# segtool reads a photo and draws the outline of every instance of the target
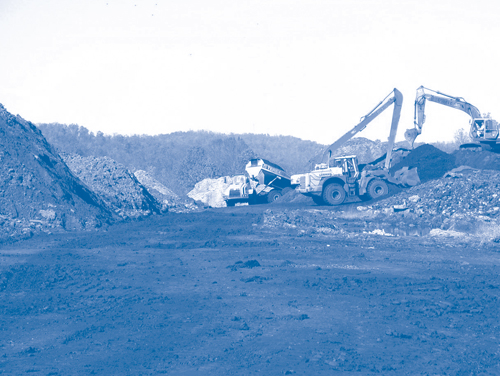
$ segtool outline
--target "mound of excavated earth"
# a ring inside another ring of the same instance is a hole
[[[112,220],[113,216],[101,199],[72,174],[70,170],[55,150],[45,139],[40,131],[31,123],[10,113],[0,104],[0,136],[2,140],[0,144],[0,238],[27,235],[43,231],[86,229],[98,227]]]
[[[393,164],[389,171],[392,173],[404,167],[417,168],[418,174],[422,183],[434,179],[440,178],[448,171],[456,167],[454,156],[446,153],[429,144],[425,144],[418,147],[412,151],[397,163]]]
[[[73,173],[84,182],[106,202],[106,204],[122,218],[134,218],[161,212],[161,205],[148,191],[144,186],[140,184],[136,177],[131,173],[122,165],[108,157],[84,157],[77,155],[62,154],[64,160]]]
[[[179,196],[152,177],[144,170],[138,170],[133,173],[138,181],[159,201],[166,207],[173,206],[175,202],[179,200]]]
[[[134,174],[137,179],[149,192],[152,195],[162,204],[162,210],[169,210],[173,212],[188,212],[199,208],[193,203],[191,199],[184,199],[180,197],[171,190],[152,177],[144,170],[137,170]]]
[[[487,151],[483,150],[480,148],[475,148],[471,149],[460,149],[453,152],[452,155],[455,159],[456,166],[469,166],[477,169],[481,169],[500,170],[500,154]]]

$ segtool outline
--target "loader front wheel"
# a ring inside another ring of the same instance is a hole
[[[369,199],[375,199],[388,195],[389,191],[388,185],[385,181],[378,179],[374,179],[368,183],[367,189],[367,193],[366,193]]]
[[[341,185],[336,183],[328,184],[323,191],[322,197],[324,202],[329,205],[335,206],[341,204],[345,201],[346,195],[345,191]]]

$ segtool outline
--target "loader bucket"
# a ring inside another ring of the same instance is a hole
[[[398,184],[404,187],[410,187],[415,186],[421,183],[420,179],[417,172],[417,168],[414,168],[410,169],[407,167],[403,167],[403,168],[399,170],[394,173],[394,178],[397,180]]]

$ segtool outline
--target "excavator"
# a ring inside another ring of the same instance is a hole
[[[467,102],[462,97],[455,97],[421,86],[417,90],[416,95],[414,115],[414,128],[405,130],[405,139],[413,146],[415,139],[421,134],[423,125],[426,119],[425,112],[425,106],[427,100],[453,108],[460,110],[466,113],[470,116],[470,136],[473,142],[469,144],[463,145],[460,147],[467,147],[480,146],[500,151],[499,126],[495,120],[489,117],[483,117],[477,107]]]
[[[340,205],[348,198],[358,198],[365,200],[380,198],[389,193],[388,183],[404,187],[416,185],[420,183],[416,169],[410,170],[406,168],[391,175],[389,169],[402,106],[403,96],[399,90],[394,89],[353,128],[328,147],[322,154],[322,159],[321,163],[316,164],[313,171],[303,174],[291,175],[291,184],[300,193],[311,197],[316,204]],[[356,156],[333,157],[334,152],[355,135],[364,129],[373,120],[392,104],[394,104],[393,114],[384,168],[366,168],[361,170]],[[318,158],[313,158],[312,162]]]

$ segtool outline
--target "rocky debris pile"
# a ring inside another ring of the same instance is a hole
[[[422,184],[411,188],[401,190],[395,195],[382,200],[370,203],[361,202],[340,207],[335,210],[313,209],[292,210],[279,208],[272,208],[265,211],[264,224],[269,227],[289,227],[305,234],[327,234],[336,231],[344,233],[361,233],[390,236],[401,235],[414,235],[445,236],[455,239],[476,239],[500,242],[500,172],[492,170],[479,170],[464,165],[444,173],[441,178],[429,180]],[[289,203],[294,199],[290,194]],[[439,170],[439,165],[433,171]]]
[[[102,198],[111,209],[122,218],[135,218],[161,212],[161,205],[148,191],[144,186],[140,184],[136,177],[122,165],[108,157],[84,157],[74,154],[61,154],[64,160],[73,173]]]
[[[195,184],[195,187],[187,195],[194,200],[202,203],[207,206],[215,208],[220,207],[225,207],[226,204],[223,198],[223,193],[233,182],[233,178],[229,176],[225,176],[220,178],[214,179],[207,178]]]
[[[27,236],[40,232],[52,232],[60,230],[69,230],[92,229],[99,227],[116,219],[100,198],[72,174],[70,170],[52,146],[48,143],[35,125],[17,116],[12,115],[0,104],[0,167],[0,238]]]
[[[182,198],[169,189],[152,177],[144,170],[138,170],[134,172],[134,174],[138,181],[148,190],[151,195],[155,197],[157,201],[161,203],[163,211],[182,212],[188,212],[199,208],[194,203],[192,199]]]
[[[499,192],[500,184],[500,173],[492,170],[479,170],[462,166],[446,173],[445,177],[429,181],[421,185],[404,190],[393,196],[375,203],[369,206],[359,206],[358,210],[368,212],[376,216],[391,214],[395,214],[391,220],[400,224],[415,225],[430,229],[451,230],[468,234],[474,234],[489,233],[493,236],[500,236],[500,196]]]

